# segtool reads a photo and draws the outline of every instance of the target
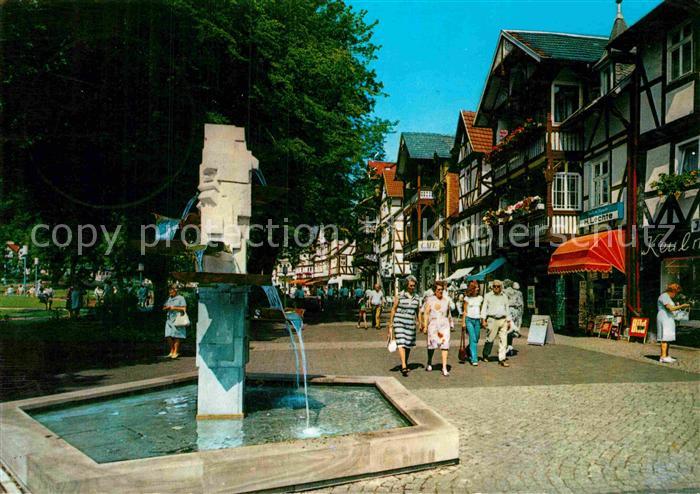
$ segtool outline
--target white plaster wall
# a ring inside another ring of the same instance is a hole
[[[667,124],[673,121],[693,113],[694,105],[695,83],[696,82],[692,81],[687,84],[667,94],[666,103],[666,119],[665,121]]]
[[[594,113],[585,119],[584,126],[584,143],[587,147],[588,143],[589,137],[593,132],[595,126],[598,119],[598,115]],[[597,133],[592,142],[593,147],[597,146],[601,142]]]
[[[600,143],[606,140],[607,139],[605,122],[603,117],[603,119],[601,119],[600,124],[597,129],[595,135],[593,143]]]
[[[650,198],[645,201],[647,209],[648,209],[653,219],[656,217],[656,213],[662,202],[662,197],[658,196],[655,196]],[[645,215],[644,220],[644,225],[648,225],[649,223]]]
[[[625,93],[619,96],[615,101],[615,107],[625,119],[630,120],[630,114],[629,95],[626,91]],[[613,136],[625,130],[625,128],[623,124],[616,116],[611,114],[610,117],[610,135]]]
[[[660,39],[652,39],[644,46],[643,53],[643,61],[648,79],[652,80],[662,75],[662,48],[664,44]]]
[[[642,92],[640,96],[640,134],[654,129],[656,125],[654,120],[650,102],[646,92]],[[654,107],[660,113],[661,105],[661,84],[660,82],[652,86],[651,90]],[[661,118],[661,115],[656,115],[660,118]]]
[[[627,143],[623,143],[613,149],[612,153],[611,176],[611,187],[619,186],[622,182],[627,164]]]
[[[691,208],[693,203],[695,199],[698,194],[698,189],[694,189],[685,192],[682,194],[678,201],[682,211],[686,219],[690,213]]]
[[[652,149],[647,152],[645,187],[644,191],[651,191],[651,182],[656,181],[661,173],[669,173],[670,144],[668,143],[653,149]]]

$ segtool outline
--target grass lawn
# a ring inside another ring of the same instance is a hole
[[[20,318],[53,317],[53,313],[44,309],[42,303],[42,307],[20,308],[14,308],[0,307],[0,317]]]
[[[12,295],[13,296],[0,295],[0,308],[38,308],[44,309],[44,304],[42,303],[35,297]]]

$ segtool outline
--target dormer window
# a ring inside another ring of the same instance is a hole
[[[688,23],[669,33],[668,44],[668,81],[673,81],[693,71],[692,29],[692,24]]]
[[[615,83],[614,76],[614,64],[607,64],[600,72],[600,95],[603,96],[607,94],[613,88]]]
[[[570,116],[580,108],[581,101],[581,95],[580,86],[575,83],[571,83],[555,82],[552,87],[552,100],[554,123],[560,123]]]

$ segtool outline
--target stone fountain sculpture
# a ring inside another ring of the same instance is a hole
[[[199,315],[197,325],[198,419],[239,419],[244,416],[243,403],[246,364],[248,360],[248,323],[247,319],[248,285],[227,283],[225,274],[246,274],[247,248],[252,198],[252,171],[258,168],[258,161],[246,147],[244,128],[227,125],[205,124],[204,143],[199,178],[199,207],[201,224],[201,243],[210,245],[202,260],[203,276],[219,273],[225,276],[200,278],[199,291]],[[213,245],[219,246],[218,252],[211,249]]]

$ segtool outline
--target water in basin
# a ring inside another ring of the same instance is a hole
[[[281,384],[248,382],[245,391],[246,417],[242,420],[196,420],[197,384],[190,384],[65,407],[29,411],[33,417],[57,435],[99,463],[151,457],[212,449],[220,449],[314,437],[338,435],[402,427],[411,425],[383,396],[376,387],[357,385],[311,385],[308,391],[310,423],[307,427],[304,395],[296,388]]]

